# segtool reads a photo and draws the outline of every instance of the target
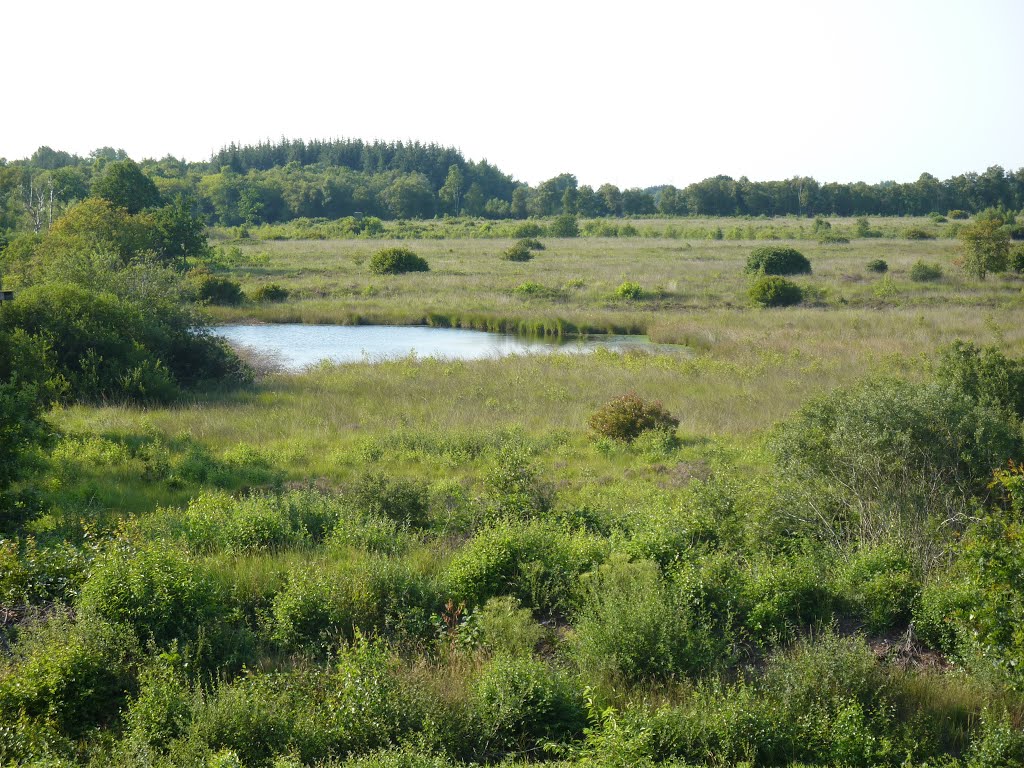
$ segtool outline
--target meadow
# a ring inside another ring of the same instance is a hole
[[[0,661],[0,761],[24,765],[452,766],[474,764],[631,765],[1011,765],[1024,758],[1018,547],[1024,491],[1020,469],[1024,399],[1024,278],[1013,272],[970,278],[959,269],[960,247],[946,225],[930,219],[869,219],[865,238],[852,220],[753,220],[687,218],[614,223],[581,222],[582,238],[548,238],[526,263],[501,258],[515,241],[514,222],[390,222],[378,238],[301,239],[295,226],[215,230],[205,272],[237,281],[248,297],[273,284],[288,297],[205,308],[213,322],[266,322],[423,324],[568,336],[577,332],[647,333],[651,349],[458,361],[410,358],[280,372],[256,354],[260,375],[246,387],[194,394],[166,405],[66,404],[48,414],[58,437],[38,458],[18,513],[5,520],[0,583],[13,650]],[[744,265],[753,249],[768,242],[795,247],[812,262],[799,307],[752,307]],[[628,392],[659,405],[678,422],[625,441],[598,432],[594,412]],[[430,271],[391,276],[368,272],[376,251],[404,246],[429,261]],[[937,280],[911,280],[912,266],[922,261],[942,267]],[[866,269],[877,258],[889,265],[884,275]],[[820,242],[823,231],[850,242]]]

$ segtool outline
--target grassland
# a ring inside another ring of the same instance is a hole
[[[405,323],[563,334],[579,331],[645,333],[664,346],[624,353],[527,356],[464,362],[412,358],[264,374],[250,389],[209,394],[168,407],[71,406],[50,415],[62,436],[40,463],[38,512],[19,522],[24,580],[31,584],[36,549],[83,552],[65,582],[38,587],[34,605],[70,604],[80,619],[23,630],[22,655],[0,669],[0,712],[21,712],[1,756],[51,738],[54,755],[124,765],[329,765],[407,766],[559,760],[567,765],[701,764],[996,765],[1024,749],[1021,696],[980,657],[914,638],[947,594],[956,594],[960,528],[934,534],[941,557],[925,562],[899,518],[879,537],[841,540],[835,530],[851,523],[846,491],[785,472],[764,439],[810,400],[869,377],[892,377],[933,388],[939,350],[958,338],[1024,357],[1024,281],[1014,274],[968,279],[956,268],[957,244],[931,220],[872,220],[871,229],[887,235],[825,245],[812,238],[808,221],[643,220],[632,237],[547,238],[532,262],[512,263],[499,257],[513,240],[490,232],[452,239],[446,222],[418,224],[420,239],[223,239],[215,264],[250,293],[269,283],[289,289],[287,301],[209,308],[216,322]],[[787,234],[813,264],[799,308],[757,310],[746,301],[745,258],[770,235]],[[680,422],[675,435],[650,434],[628,444],[593,435],[587,419],[603,402],[629,391],[662,403]],[[370,255],[399,243],[429,261],[431,272],[390,277],[367,273]],[[89,634],[109,625],[139,633],[119,657]],[[98,654],[87,670],[45,656],[57,642]],[[909,279],[910,266],[921,260],[942,265],[943,279],[923,284]],[[113,686],[114,712],[85,714],[100,683]],[[886,485],[866,491],[860,514],[886,508]],[[619,299],[615,289],[627,280],[642,285],[639,300]],[[95,665],[124,670],[126,682],[109,683]],[[879,257],[890,265],[883,277],[864,268]],[[905,239],[913,227],[935,233],[936,239]],[[525,297],[515,289],[526,282],[548,288]],[[723,229],[722,240],[683,236]],[[833,234],[853,229],[851,221],[834,220]],[[75,694],[76,673],[94,688]]]

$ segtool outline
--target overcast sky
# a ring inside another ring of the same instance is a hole
[[[82,154],[101,146],[121,147],[136,159],[169,155],[203,161],[222,145],[288,137],[415,140],[459,147],[469,159],[487,159],[520,180],[535,183],[565,171],[594,186],[607,181],[625,187],[672,183],[680,186],[719,173],[762,180],[810,175],[822,181],[914,180],[925,170],[941,178],[998,164],[1010,169],[1024,166],[1024,0],[863,1],[631,2],[423,2],[276,2],[59,0],[3,4],[1,158],[22,159],[42,145]]]

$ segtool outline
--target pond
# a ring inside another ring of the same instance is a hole
[[[345,362],[392,359],[410,356],[468,360],[527,353],[570,352],[587,352],[599,348],[625,349],[651,344],[646,336],[599,335],[557,340],[527,338],[514,335],[471,330],[417,326],[361,326],[282,324],[259,324],[255,325],[227,325],[210,329],[233,345],[247,347],[260,354],[270,356],[286,370],[299,370],[322,361]]]

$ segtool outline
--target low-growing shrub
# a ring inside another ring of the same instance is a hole
[[[153,543],[139,549],[126,545],[112,550],[101,558],[83,587],[79,605],[80,615],[91,620],[101,620],[132,627],[142,643],[150,640],[163,647],[175,639],[190,640],[206,627],[218,622],[222,608],[211,579],[192,559],[165,544]]]
[[[616,290],[616,297],[631,301],[637,301],[643,298],[644,294],[644,290],[639,283],[627,281],[621,284]]]
[[[596,679],[614,680],[618,678],[633,682],[695,674],[712,669],[720,654],[706,623],[684,599],[684,594],[664,579],[655,563],[648,561],[630,562],[623,559],[614,559],[584,578],[585,597],[577,621],[572,643],[574,656],[583,670]]]
[[[947,217],[952,220],[966,220],[970,217],[968,212],[958,209],[954,209],[947,212]]]
[[[290,294],[289,290],[275,283],[272,283],[261,286],[252,293],[252,300],[258,302],[281,302],[286,300]]]
[[[799,285],[782,277],[771,275],[765,275],[760,277],[749,287],[748,294],[753,303],[767,307],[780,307],[798,304],[803,300],[803,291]]]
[[[571,214],[563,214],[555,218],[548,227],[548,234],[552,237],[571,238],[579,236],[579,226],[576,216]]]
[[[651,430],[660,430],[673,431],[679,426],[679,420],[671,415],[658,401],[648,401],[631,392],[608,401],[590,416],[588,423],[592,431],[601,436],[624,442],[631,442],[643,432]]]
[[[943,273],[941,265],[929,263],[919,260],[912,265],[909,275],[911,280],[915,282],[929,282],[941,280]]]
[[[513,291],[514,294],[522,298],[556,300],[565,298],[565,291],[557,288],[546,286],[532,281],[528,281],[517,286]]]
[[[904,238],[910,240],[925,240],[934,239],[935,236],[929,232],[919,227],[912,227],[904,231]]]
[[[545,741],[566,740],[579,736],[587,722],[583,691],[572,678],[539,660],[523,657],[498,656],[484,668],[473,689],[473,703],[482,724],[488,751],[499,754],[511,751],[524,752],[535,749]]]
[[[445,579],[448,593],[455,601],[471,608],[485,604],[490,598],[507,595],[517,598],[522,604],[544,615],[565,615],[577,604],[579,575],[593,569],[603,558],[606,544],[598,537],[546,520],[522,521],[500,520],[482,529],[452,556]]]
[[[882,274],[888,271],[888,263],[882,259],[873,259],[866,264],[866,269],[871,272]]]
[[[290,574],[284,588],[274,597],[271,610],[272,638],[286,648],[325,652],[336,646],[339,641],[352,639],[360,632],[369,635],[389,627],[423,628],[410,626],[418,617],[425,618],[440,601],[429,581],[404,562],[372,554],[351,557],[340,564],[314,564]]]
[[[533,255],[529,247],[519,242],[507,248],[502,254],[502,258],[509,261],[518,262],[526,262],[532,259]]]
[[[547,631],[534,618],[529,608],[523,608],[518,598],[510,596],[502,596],[489,599],[485,605],[475,616],[479,633],[480,642],[494,653],[512,656],[517,655],[531,655]]]
[[[379,251],[371,258],[368,269],[371,273],[381,275],[389,274],[393,275],[414,272],[425,272],[430,270],[427,261],[406,248],[400,247],[394,247]]]
[[[47,720],[58,725],[64,733],[75,736],[95,725],[112,725],[133,684],[134,666],[141,655],[141,646],[129,627],[100,620],[72,621],[65,614],[57,614],[42,622],[23,628],[20,641],[14,648],[14,657],[5,661],[0,684],[0,755],[7,748],[5,726],[18,720],[19,715]]]
[[[362,475],[351,489],[350,498],[356,509],[367,516],[389,518],[401,524],[419,527],[425,526],[429,522],[428,507],[428,489],[426,485],[412,480],[388,478],[384,473],[370,473]]]
[[[214,305],[234,306],[243,303],[245,299],[240,284],[230,278],[213,275],[202,275],[195,282],[195,293],[197,301]]]
[[[849,244],[850,242],[849,238],[837,234],[829,233],[819,237],[818,243],[825,245],[834,245]]]
[[[841,566],[838,577],[838,586],[845,608],[873,634],[905,626],[910,620],[913,607],[920,590],[920,584],[909,550],[895,543],[881,543],[874,546],[866,546],[853,553]]]
[[[812,272],[810,263],[806,257],[798,251],[792,248],[783,246],[763,246],[754,250],[748,258],[745,269],[748,274],[781,275],[808,274]]]
[[[518,240],[516,244],[527,248],[531,250],[545,250],[544,244],[539,240],[533,237],[525,237]]]
[[[544,235],[544,229],[540,224],[530,221],[518,223],[512,230],[512,236],[516,238],[534,238]]]

